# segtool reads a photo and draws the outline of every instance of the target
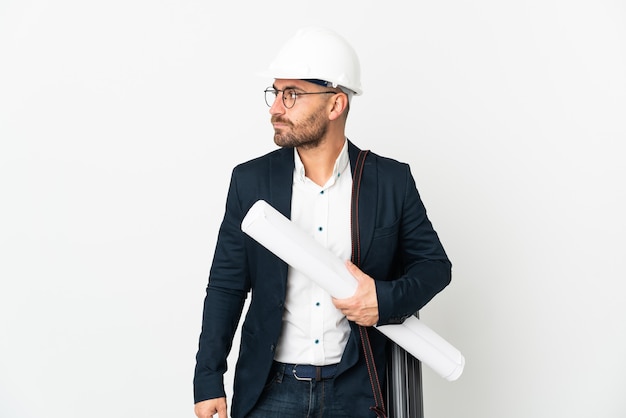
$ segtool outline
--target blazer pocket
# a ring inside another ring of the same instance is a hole
[[[395,220],[391,225],[375,228],[373,236],[374,240],[387,238],[391,236],[397,236],[399,228],[399,220]]]

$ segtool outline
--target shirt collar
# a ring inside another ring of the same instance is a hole
[[[349,165],[349,158],[347,140],[346,140],[340,153],[335,162],[331,178],[326,183],[325,187],[329,187],[333,185],[337,179],[339,177],[344,174]],[[303,183],[306,179],[304,166],[295,147],[294,148],[294,158],[295,164],[294,179]]]

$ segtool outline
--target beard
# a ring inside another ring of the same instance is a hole
[[[275,131],[274,138],[275,144],[281,147],[291,148],[298,147],[305,149],[309,149],[317,147],[320,143],[328,130],[328,123],[323,117],[323,112],[314,112],[303,121],[295,125],[289,120],[278,117],[272,117],[272,122],[276,122],[285,123],[288,127],[285,132]]]

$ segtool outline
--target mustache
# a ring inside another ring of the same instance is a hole
[[[272,116],[271,119],[271,123],[279,123],[286,124],[290,125],[290,121],[279,116]]]

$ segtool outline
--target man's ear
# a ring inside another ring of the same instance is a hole
[[[329,119],[332,120],[338,119],[342,115],[346,115],[349,103],[348,102],[348,98],[346,94],[342,92],[338,92],[333,98],[331,112],[330,110]]]

